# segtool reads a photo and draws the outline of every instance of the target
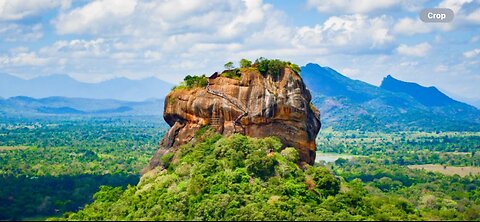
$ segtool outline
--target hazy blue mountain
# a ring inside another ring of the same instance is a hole
[[[429,87],[424,87],[416,83],[407,82],[401,81],[396,79],[390,75],[386,76],[379,87],[390,91],[395,92],[405,93],[411,96],[424,105],[429,107],[434,106],[444,106],[453,105],[459,103],[459,102],[452,99],[443,93],[433,86]]]
[[[96,116],[101,115],[105,116],[132,115],[163,115],[164,99],[152,99],[139,102],[132,102],[109,99],[93,99],[77,98],[55,97],[50,97],[39,99],[21,96],[4,99],[0,99],[0,114],[11,116],[27,116],[58,115],[85,115]]]
[[[422,87],[417,84],[413,85],[399,81],[392,82],[393,77],[385,77],[389,85],[395,83],[395,91],[390,88],[379,87],[357,80],[353,80],[328,67],[323,67],[311,63],[301,68],[301,75],[307,86],[311,91],[314,104],[318,107],[322,114],[322,122],[324,127],[330,126],[345,129],[378,130],[388,129],[395,130],[401,129],[430,130],[480,130],[480,111],[475,107],[453,100],[435,88]],[[426,101],[423,93],[436,97],[434,105]]]
[[[26,96],[36,98],[42,98],[55,96],[85,98],[102,99],[113,99],[129,101],[141,101],[152,98],[164,98],[166,94],[170,91],[173,85],[153,77],[140,80],[132,80],[124,78],[119,78],[97,83],[86,83],[77,81],[66,75],[54,75],[42,77],[38,77],[30,80],[26,80],[5,74],[0,74],[0,96],[5,98],[17,96]]]

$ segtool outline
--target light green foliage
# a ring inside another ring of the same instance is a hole
[[[289,66],[292,70],[298,74],[300,74],[301,70],[299,66],[296,64],[290,63]]]
[[[234,69],[234,65],[233,62],[229,61],[230,62],[227,62],[224,66],[225,69],[230,70]]]
[[[291,147],[288,147],[281,151],[281,155],[285,157],[288,161],[295,162],[297,162],[299,160],[299,156],[298,152],[295,148]]]
[[[242,58],[239,63],[240,64],[240,68],[247,68],[252,66],[252,62],[249,60]]]
[[[179,84],[180,85],[174,87],[173,90],[180,89],[189,89],[197,87],[206,87],[208,83],[208,80],[206,76],[205,75],[197,76],[196,75],[190,76],[192,75],[187,75],[184,79],[184,81]]]

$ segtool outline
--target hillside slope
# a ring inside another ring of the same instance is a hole
[[[454,130],[458,131],[471,130],[480,130],[480,111],[474,107],[449,98],[437,90],[434,94],[446,97],[441,101],[449,101],[433,106],[425,103],[423,87],[407,90],[408,92],[397,90],[387,90],[388,87],[379,87],[357,80],[353,80],[328,67],[323,67],[311,63],[301,68],[302,77],[312,94],[312,101],[319,109],[322,115],[322,121],[325,127],[333,127],[339,129],[382,130],[427,130],[431,131],[444,130]]]

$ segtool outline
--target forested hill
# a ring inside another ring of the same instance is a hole
[[[407,202],[398,198],[383,199],[375,204],[359,180],[349,183],[342,182],[336,178],[325,167],[310,167],[304,171],[297,166],[298,152],[293,148],[281,149],[282,145],[279,140],[274,138],[254,139],[241,135],[235,135],[225,138],[208,130],[203,134],[197,134],[198,143],[182,146],[177,153],[163,156],[161,161],[166,170],[156,169],[144,175],[138,185],[129,187],[124,191],[120,188],[103,187],[95,196],[96,201],[77,213],[65,215],[67,220],[251,220],[303,220],[307,221],[326,220],[358,220],[387,219],[408,220],[421,218]],[[385,210],[382,206],[398,206],[403,206],[388,216],[384,215],[392,213]]]

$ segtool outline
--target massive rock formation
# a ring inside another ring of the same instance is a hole
[[[164,118],[171,127],[162,140],[159,149],[151,160],[146,170],[152,169],[158,165],[160,156],[190,141],[195,137],[195,133],[203,126],[209,125],[219,133],[227,136],[234,133],[239,133],[256,138],[271,136],[276,136],[281,139],[284,145],[294,147],[299,151],[300,161],[310,164],[314,164],[316,147],[315,140],[320,128],[320,113],[311,103],[311,96],[300,76],[289,68],[285,68],[279,76],[263,75],[255,68],[242,68],[239,72],[239,78],[229,78],[219,74],[212,75],[209,79],[207,87],[196,87],[189,89],[175,89],[166,96],[164,111]]]

